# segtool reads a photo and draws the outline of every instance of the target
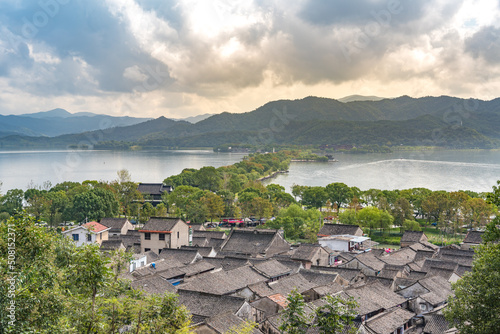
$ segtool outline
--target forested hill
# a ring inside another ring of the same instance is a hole
[[[387,145],[428,145],[467,148],[480,147],[484,148],[497,147],[500,140],[500,99],[488,101],[462,99],[448,96],[416,98],[404,96],[392,99],[384,99],[377,101],[355,101],[344,103],[333,99],[310,97],[298,100],[281,100],[270,102],[250,112],[235,114],[226,112],[212,116],[195,124],[182,121],[172,121],[163,117],[140,124],[103,131],[97,131],[74,135],[68,135],[51,138],[36,139],[28,137],[12,136],[0,139],[0,147],[6,148],[41,147],[63,147],[76,144],[90,137],[106,143],[100,146],[111,148],[122,145],[200,147],[215,146],[225,144],[294,144],[365,145],[370,144]],[[128,142],[125,145],[117,142]]]

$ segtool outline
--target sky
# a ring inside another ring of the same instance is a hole
[[[488,100],[498,97],[500,90],[500,0],[431,0],[427,1],[369,0],[348,1],[340,0],[96,0],[0,0],[0,114],[20,114],[63,108],[73,113],[85,111],[120,116],[179,118],[209,113],[250,111],[270,101],[281,99],[298,99],[308,96],[339,98],[353,94],[393,97],[408,95],[414,97],[447,95]]]

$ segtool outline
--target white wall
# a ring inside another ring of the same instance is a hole
[[[319,244],[324,247],[325,246],[329,247],[331,250],[338,251],[348,252],[349,250],[349,241],[331,239],[327,240],[319,238],[318,240]]]

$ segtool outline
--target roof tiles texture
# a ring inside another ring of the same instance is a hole
[[[331,224],[325,223],[318,233],[318,235],[322,236],[341,235],[349,235],[362,236],[363,233],[359,226],[355,225],[337,224]]]

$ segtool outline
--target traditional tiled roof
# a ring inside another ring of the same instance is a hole
[[[173,285],[158,275],[151,275],[139,280],[131,281],[131,287],[136,290],[141,290],[148,294],[163,294],[166,292],[176,293],[176,289]]]
[[[256,271],[265,276],[269,278],[273,278],[289,274],[293,271],[290,268],[282,264],[273,258],[269,260],[263,261],[260,263],[254,264],[253,267]]]
[[[425,326],[423,332],[423,333],[432,334],[444,334],[449,328],[449,324],[445,318],[444,316],[445,315],[432,313],[433,314],[424,315],[425,321]]]
[[[190,226],[191,227],[193,231],[205,231],[205,227],[201,224],[195,224],[191,223]]]
[[[165,233],[171,232],[172,228],[179,222],[185,224],[181,219],[177,218],[150,218],[146,223],[142,229],[139,231],[146,231],[167,232]]]
[[[225,240],[226,239],[211,238],[208,242],[206,246],[211,247],[213,247],[216,251],[220,251],[221,247]]]
[[[388,264],[399,265],[405,265],[413,261],[416,255],[416,252],[412,249],[408,247],[405,247],[391,253],[382,255],[378,257],[379,259]]]
[[[375,271],[381,271],[383,268],[385,264],[386,263],[382,261],[377,257],[375,252],[371,251],[372,252],[368,252],[362,253],[357,255],[355,259],[351,260],[352,261],[357,260],[366,266],[373,269]],[[344,266],[345,264],[344,263],[340,266]]]
[[[315,270],[313,270],[301,269],[299,272],[305,279],[317,286],[328,284],[334,282],[337,278],[338,274],[333,272],[319,272]]]
[[[469,231],[466,236],[463,242],[466,243],[474,244],[478,244],[482,243],[482,236],[484,233],[485,232],[475,231]]]
[[[213,258],[204,258],[204,261],[209,263],[215,266],[215,268],[221,268],[226,271],[234,269],[248,265],[249,263],[248,259],[237,258],[231,257],[217,257]]]
[[[406,244],[410,243],[414,243],[424,241],[428,240],[423,231],[405,231],[402,237],[401,238],[401,244],[406,243]]]
[[[273,244],[276,238],[282,237],[281,232],[277,230],[259,229],[233,229],[223,245],[221,251],[227,254],[243,254],[253,256],[261,254],[266,254],[268,250]],[[289,249],[288,243],[283,238],[283,244],[279,247],[284,251]]]
[[[212,238],[221,239],[225,239],[227,236],[225,232],[223,231],[210,231],[194,230],[193,233],[193,237],[204,237],[208,239],[208,240]]]
[[[382,309],[389,309],[393,307],[404,303],[406,299],[395,293],[390,289],[377,282],[372,284],[350,289],[344,291],[347,295],[354,298],[358,303],[357,311],[359,315],[363,315]]]
[[[102,218],[100,222],[101,224],[110,228],[110,232],[117,233],[121,232],[121,230],[125,224],[128,220],[127,218]]]
[[[139,183],[137,190],[141,193],[143,194],[154,195],[160,195],[164,192],[167,191],[171,191],[171,187],[165,185],[161,183]]]
[[[184,265],[183,263],[175,259],[158,259],[151,262],[155,264],[154,269],[151,264],[146,266],[138,268],[131,274],[138,278],[150,275],[159,274],[170,269],[175,268],[183,267]]]
[[[201,257],[197,249],[190,249],[182,248],[178,249],[168,248],[163,248],[159,254],[159,258],[168,259],[174,259],[181,262],[186,265],[192,263],[201,258]]]
[[[251,284],[266,281],[268,278],[258,273],[249,266],[242,267],[227,271],[221,271],[205,274],[201,276],[197,276],[185,281],[185,282],[178,287],[179,289],[210,293],[220,295],[230,294],[246,287]]]
[[[100,233],[110,229],[106,226],[94,221],[81,225],[83,227],[95,233]]]
[[[386,311],[373,317],[365,322],[365,326],[375,333],[386,334],[395,332],[395,330],[402,326],[412,318],[415,314],[404,309],[400,308],[394,308],[394,309]]]
[[[356,225],[334,224],[325,223],[318,233],[318,236],[322,236],[343,235],[349,235],[362,236],[363,232],[360,227]]]
[[[221,334],[228,333],[232,328],[233,330],[244,322],[244,320],[230,312],[225,313],[221,314],[206,320],[206,325],[216,332],[214,333]],[[262,332],[255,327],[249,334],[262,334]]]
[[[215,266],[203,260],[192,264],[189,264],[185,266],[180,268],[181,270],[185,272],[186,277],[190,277],[198,274],[210,271],[215,269]]]
[[[103,251],[111,251],[121,249],[125,249],[125,247],[120,239],[112,239],[108,240],[103,240],[100,246],[100,250]]]
[[[358,269],[342,267],[327,267],[315,266],[311,266],[310,270],[313,270],[321,272],[329,272],[336,273],[341,277],[347,281],[350,282],[360,275],[361,271]]]
[[[192,250],[197,250],[200,255],[204,257],[208,257],[214,251],[213,247],[209,247],[193,246],[181,246],[181,249]]]
[[[398,277],[394,279],[394,283],[396,290],[397,291],[405,288],[417,282],[417,280],[408,278],[407,278]]]
[[[194,315],[200,316],[205,318],[209,318],[224,313],[229,312],[233,314],[239,311],[241,307],[245,304],[245,299],[240,297],[224,296],[179,289],[178,293],[179,295],[179,302],[184,305]]]
[[[285,296],[287,296],[293,289],[297,289],[299,293],[306,291],[313,288],[318,285],[311,282],[305,278],[300,274],[294,274],[272,282],[265,282],[254,284],[248,287],[257,295],[263,297],[279,293]]]
[[[277,304],[284,308],[286,308],[288,304],[287,296],[285,296],[281,294],[277,293],[279,294],[276,294],[268,296],[266,297],[273,301]]]
[[[451,285],[448,280],[442,277],[438,276],[432,276],[434,277],[429,277],[418,281],[421,285],[429,291],[429,292],[420,296],[422,298],[431,304],[436,305],[443,302],[447,300],[448,296],[452,295]]]
[[[203,237],[192,237],[192,245],[195,246],[204,247],[208,245],[208,241],[207,238]]]
[[[322,248],[320,244],[301,244],[293,253],[291,257],[294,260],[304,261],[308,261],[311,262],[314,257],[318,254],[318,252],[324,251],[325,252]],[[324,255],[328,256],[327,254]]]

